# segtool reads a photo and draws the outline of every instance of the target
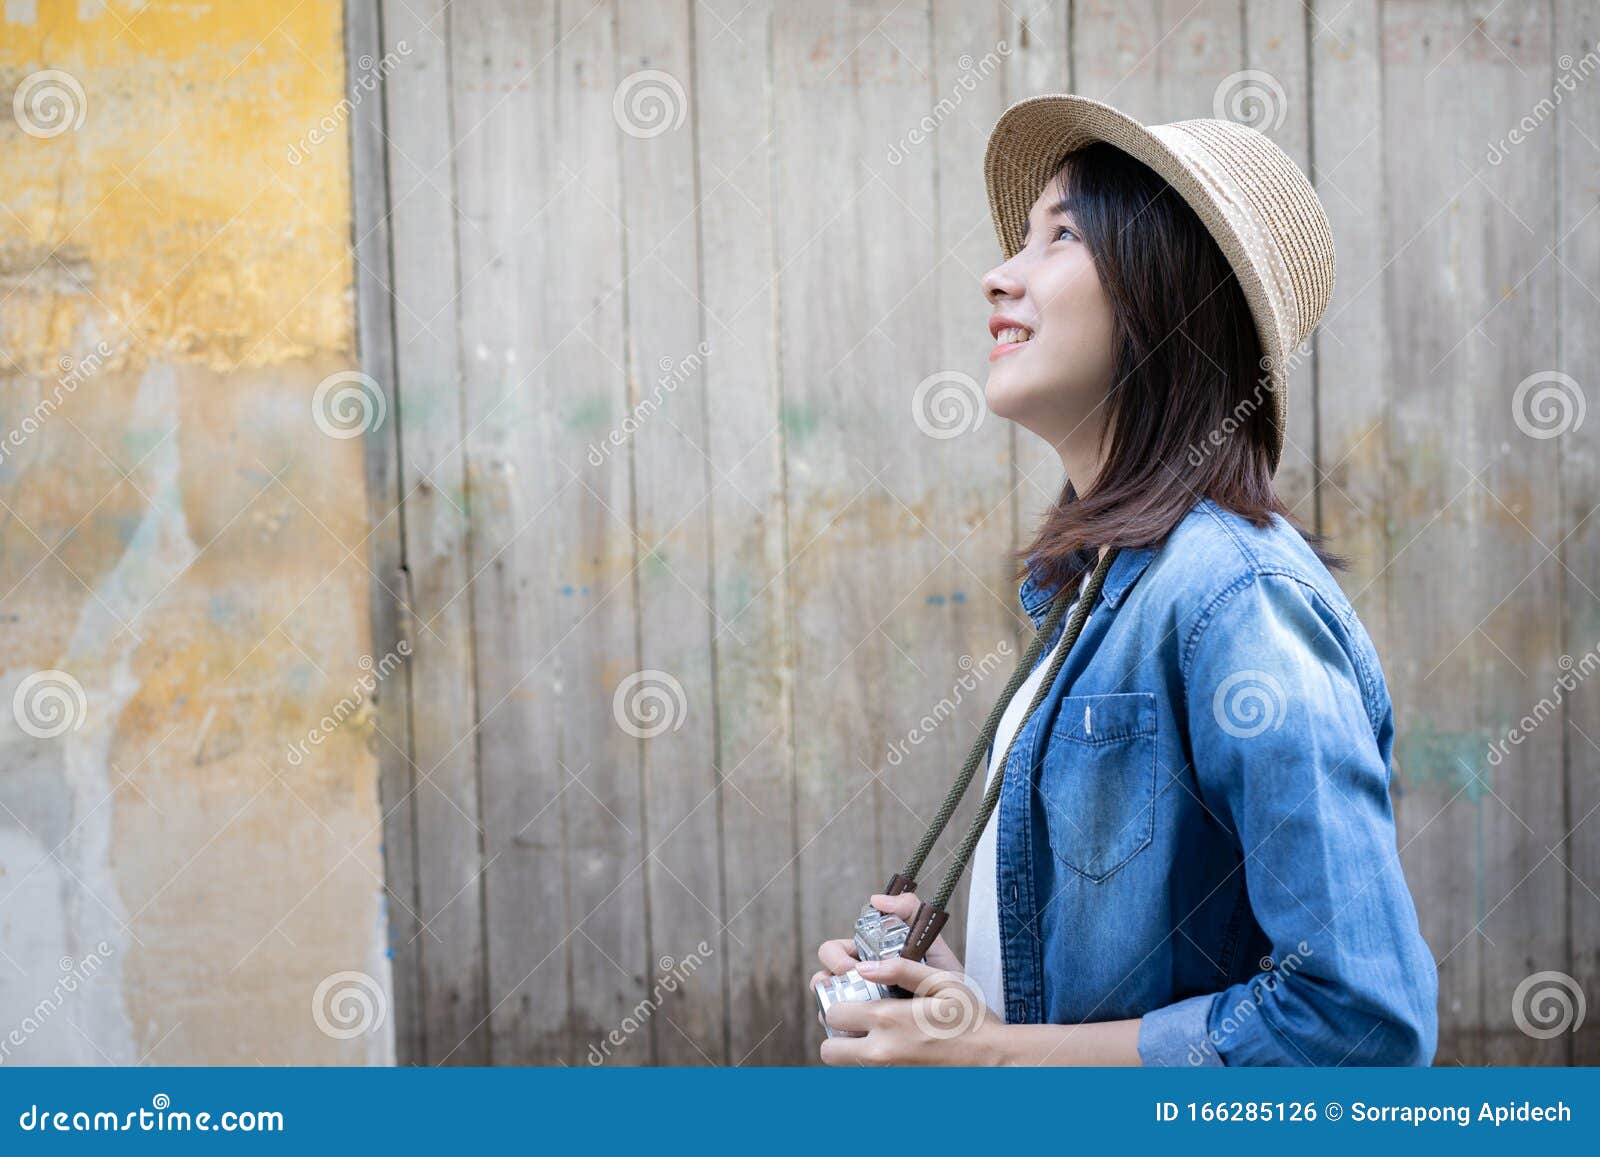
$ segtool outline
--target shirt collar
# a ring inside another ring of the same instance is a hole
[[[1118,607],[1129,589],[1143,573],[1157,552],[1156,548],[1123,548],[1110,568],[1100,594],[1100,600],[1113,610]],[[1036,554],[1028,558],[1028,573],[1019,587],[1019,601],[1036,628],[1040,626],[1047,612],[1049,601],[1057,588],[1043,586],[1037,580],[1033,564]]]

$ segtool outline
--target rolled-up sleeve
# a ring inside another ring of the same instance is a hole
[[[1222,1061],[1215,1048],[1208,1043],[1210,1011],[1219,994],[1204,994],[1185,999],[1147,1014],[1140,1019],[1137,1047],[1143,1064],[1150,1067],[1187,1065],[1218,1066]]]
[[[1427,1065],[1433,1058],[1437,1033],[1437,977],[1398,858],[1385,749],[1392,738],[1392,714],[1378,672],[1364,666],[1352,630],[1310,587],[1288,575],[1253,574],[1232,585],[1202,610],[1185,643],[1183,661],[1186,709],[1198,794],[1207,811],[1237,839],[1250,909],[1272,945],[1272,958],[1254,978],[1214,993],[1196,995],[1144,1015],[1139,1035],[1140,1058],[1148,1065]]]

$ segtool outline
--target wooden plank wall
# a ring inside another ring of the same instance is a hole
[[[379,637],[405,633],[416,647],[407,703],[385,704],[385,843],[391,891],[399,1049],[409,1063],[807,1063],[820,1037],[803,986],[817,941],[840,933],[919,833],[1027,636],[1001,552],[1020,543],[1062,485],[1055,455],[978,407],[987,341],[980,278],[997,258],[979,167],[988,129],[1010,101],[1039,91],[1081,91],[1150,121],[1228,114],[1264,128],[1314,176],[1339,243],[1338,288],[1315,346],[1295,368],[1282,492],[1353,564],[1341,578],[1378,645],[1398,713],[1394,793],[1403,863],[1440,968],[1441,1064],[1600,1062],[1600,1016],[1576,1033],[1527,1033],[1528,977],[1553,972],[1600,1000],[1600,690],[1560,685],[1600,643],[1600,484],[1591,417],[1600,315],[1600,17],[1579,0],[1065,1],[1051,3],[723,0],[350,0],[351,59],[408,49],[354,122],[364,358],[394,400],[394,436],[371,449]],[[1491,762],[1490,746],[1553,698],[1555,712]],[[957,681],[1006,649],[1001,675],[964,694]]]

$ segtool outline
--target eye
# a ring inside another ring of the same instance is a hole
[[[1053,240],[1060,240],[1063,235],[1069,236],[1076,240],[1078,239],[1076,232],[1069,226],[1065,225],[1059,226]]]

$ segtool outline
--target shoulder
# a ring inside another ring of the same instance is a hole
[[[1347,645],[1363,634],[1353,609],[1339,585],[1296,528],[1276,515],[1262,527],[1206,498],[1195,505],[1152,556],[1140,583],[1143,597],[1156,599],[1171,608],[1169,620],[1181,639],[1181,663],[1186,666],[1210,625],[1231,608],[1237,614],[1270,614],[1274,606],[1291,604],[1314,615]]]

